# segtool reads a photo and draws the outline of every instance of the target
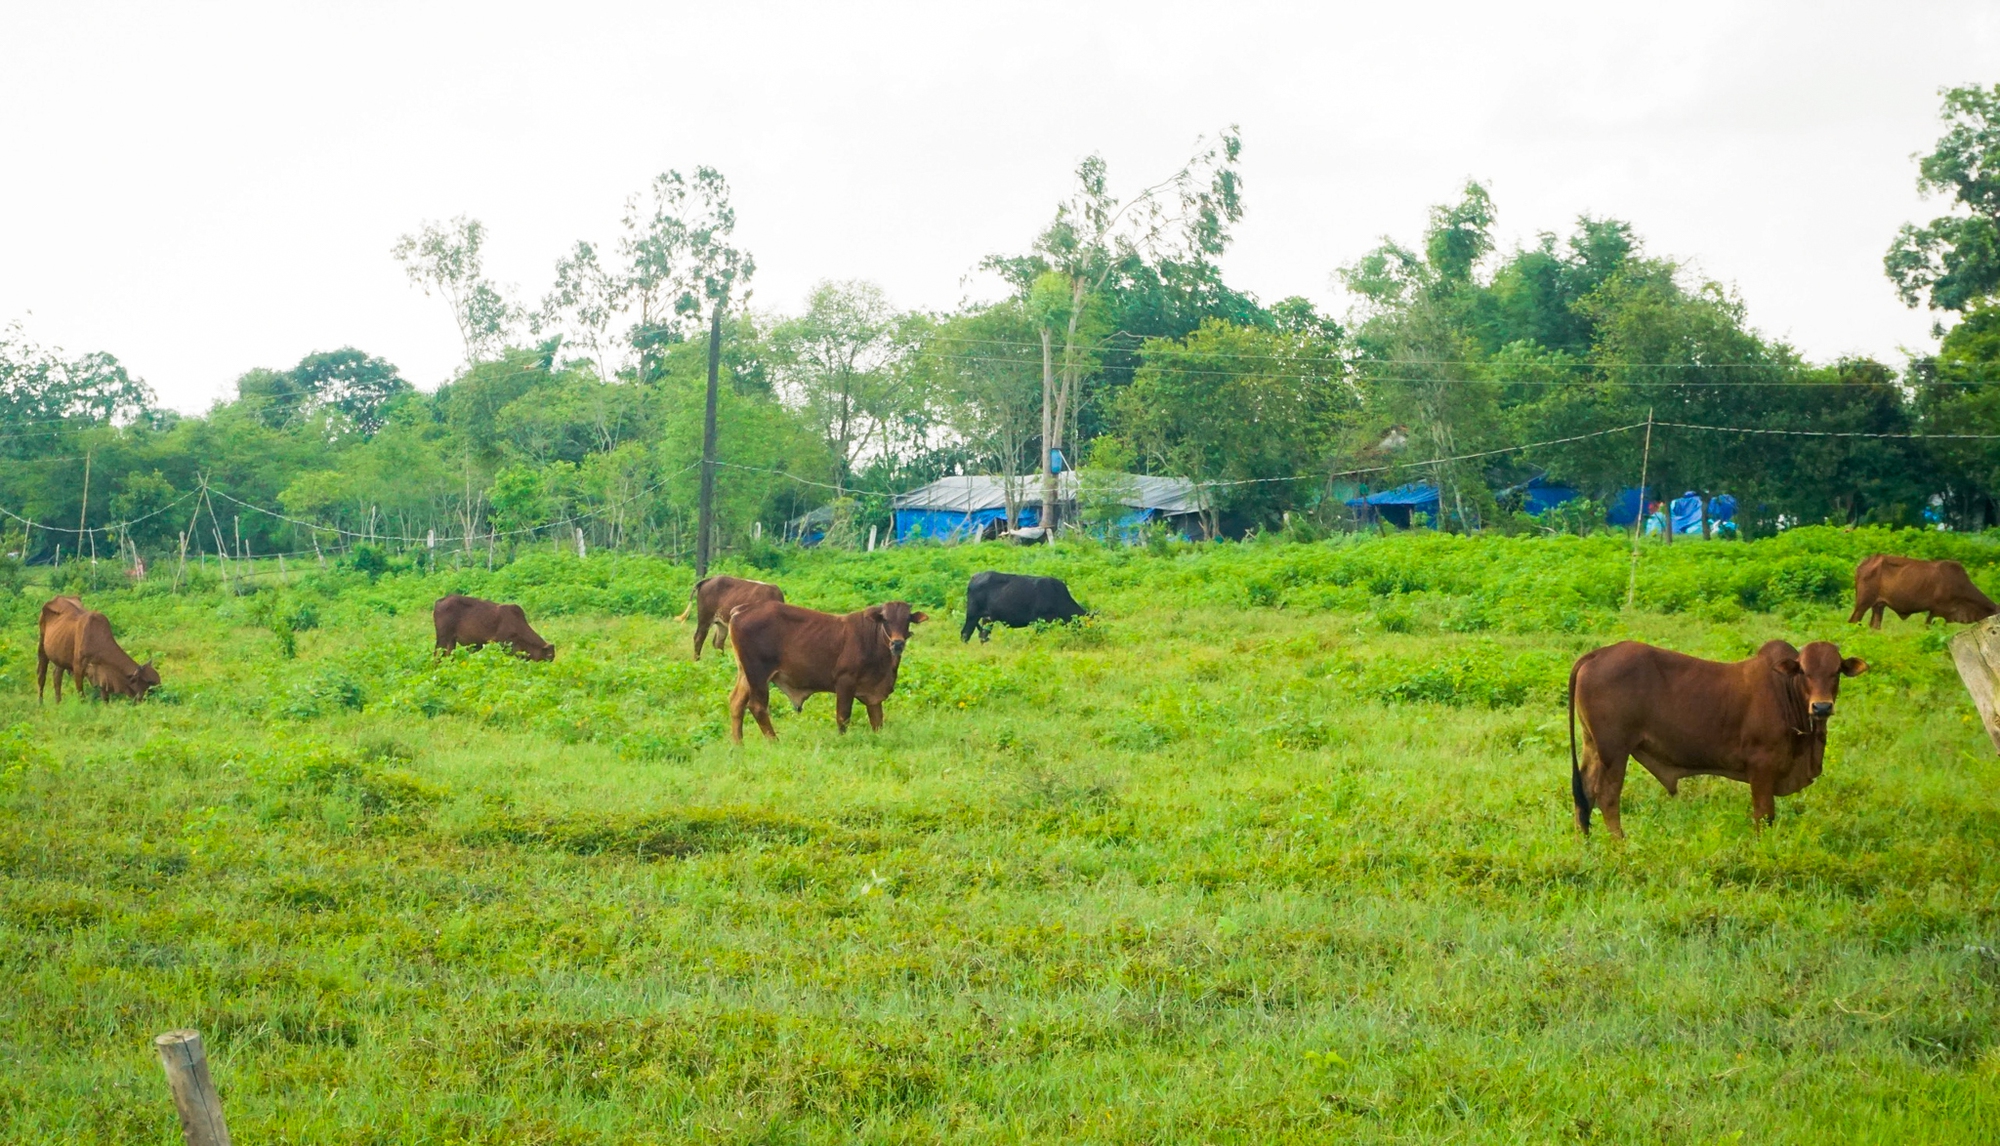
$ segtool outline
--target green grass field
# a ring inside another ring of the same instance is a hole
[[[1960,557],[1990,591],[2000,579],[2000,543],[1931,534],[1800,530],[1770,541],[1647,548],[1637,609],[1625,612],[1626,541],[1401,537],[1126,550],[943,548],[763,557],[795,602],[843,610],[898,595],[934,612],[912,642],[883,733],[834,734],[830,697],[778,717],[779,745],[726,743],[727,654],[689,663],[685,569],[637,557],[526,558],[495,573],[318,574],[255,594],[89,594],[135,654],[159,653],[167,688],[148,703],[35,705],[33,587],[8,604],[0,686],[0,1136],[13,1143],[180,1141],[150,1037],[177,1026],[202,1030],[238,1143],[963,1142],[1995,1142],[2000,1136],[2000,765],[1950,667],[1943,628],[1892,620],[1880,635],[1844,623],[1853,560],[1875,549]],[[1755,832],[1745,785],[1695,778],[1672,800],[1636,766],[1624,801],[1629,843],[1577,838],[1570,821],[1563,680],[1576,653],[1627,636],[1723,659],[1775,637],[1836,640],[1874,668],[1845,686],[1823,778]],[[969,572],[987,566],[1066,575],[1096,622],[961,645],[954,599]],[[560,658],[543,666],[488,652],[431,664],[428,601],[452,588],[523,601]]]

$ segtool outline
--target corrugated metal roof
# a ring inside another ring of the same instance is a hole
[[[1086,473],[1084,480],[1095,490],[1100,488],[1115,496],[1119,503],[1135,509],[1151,509],[1167,514],[1195,513],[1206,506],[1199,487],[1188,479],[1162,476]],[[892,504],[895,509],[922,509],[965,513],[1004,507],[1006,478],[992,475],[960,475],[942,478],[916,490],[894,496]],[[1032,503],[1040,500],[1041,480],[1038,474],[1014,479],[1017,503]],[[1079,481],[1075,471],[1058,474],[1058,498],[1069,503],[1078,499]]]

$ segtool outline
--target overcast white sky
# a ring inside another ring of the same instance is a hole
[[[460,350],[444,305],[407,285],[388,247],[422,221],[470,213],[492,229],[489,272],[533,300],[545,290],[553,260],[576,238],[612,239],[624,199],[660,170],[714,164],[732,180],[760,309],[794,308],[819,278],[872,278],[901,306],[944,307],[991,286],[967,277],[981,255],[1026,247],[1088,152],[1106,155],[1116,187],[1134,188],[1176,168],[1199,134],[1233,122],[1243,129],[1247,214],[1225,263],[1230,281],[1268,301],[1300,292],[1342,312],[1329,273],[1387,234],[1414,240],[1430,204],[1451,198],[1468,175],[1491,185],[1503,248],[1589,212],[1631,220],[1653,253],[1676,256],[1741,289],[1756,325],[1818,359],[1929,346],[1930,317],[1896,301],[1879,262],[1898,225],[1942,210],[1916,195],[1911,155],[1934,142],[1940,85],[2000,81],[2000,5],[1989,3],[1824,4],[799,4],[31,4],[0,0],[0,323],[20,319],[40,343],[115,353],[176,408],[203,409],[244,370],[350,344],[389,358],[426,389],[450,375]]]

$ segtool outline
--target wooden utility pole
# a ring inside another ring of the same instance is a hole
[[[78,532],[83,535],[86,531],[86,523],[89,495],[93,452],[87,450],[82,495],[82,504],[80,508]],[[94,564],[96,560],[94,533],[90,533],[90,542],[91,558]],[[80,557],[82,546],[80,542],[78,552]]]
[[[186,1146],[230,1146],[231,1142],[200,1036],[194,1030],[176,1030],[157,1036],[153,1043],[164,1068],[181,1122]]]
[[[717,416],[720,348],[723,301],[717,298],[713,307],[709,337],[703,447],[699,500],[698,534],[696,541],[696,579],[706,577],[712,552],[713,504],[717,447]]]
[[[1636,520],[1628,579],[1628,592],[1625,605],[1628,610],[1634,605],[1636,590],[1636,580],[1640,549],[1640,541],[1647,518],[1647,481],[1653,420],[1653,410],[1649,407],[1642,457],[1641,479],[1638,494],[1638,515]],[[1668,524],[1671,530],[1670,517]]]

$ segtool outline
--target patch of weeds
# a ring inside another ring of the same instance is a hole
[[[1049,634],[1054,647],[1061,650],[1075,650],[1103,648],[1110,643],[1110,634],[1106,625],[1095,614],[1087,614],[1064,622],[1038,622],[1035,627],[1037,634]]]
[[[266,903],[311,913],[322,912],[338,908],[342,903],[338,894],[322,880],[287,876],[273,881],[266,889],[263,897]]]
[[[362,686],[342,667],[329,665],[321,668],[310,679],[292,687],[279,709],[279,715],[296,720],[309,720],[338,711],[358,711],[364,707],[366,697]]]
[[[1011,803],[1018,809],[1044,810],[1074,807],[1103,808],[1116,803],[1117,785],[1102,777],[1081,777],[1045,768],[1032,768],[1018,777]]]
[[[1349,738],[1347,731],[1339,725],[1315,717],[1288,703],[1281,708],[1279,718],[1265,728],[1265,734],[1272,742],[1283,748],[1305,751],[1321,749],[1333,744],[1346,742]]]
[[[134,754],[134,762],[151,771],[173,770],[185,775],[192,774],[198,755],[197,748],[183,739],[169,735],[153,735]]]
[[[617,740],[615,748],[619,756],[626,760],[683,762],[692,758],[693,748],[686,739],[678,735],[650,730],[641,730],[624,735]]]
[[[1522,705],[1535,695],[1557,696],[1566,682],[1567,660],[1545,649],[1510,655],[1493,643],[1482,641],[1430,662],[1386,657],[1359,670],[1363,693],[1389,703],[1428,702],[1459,706],[1510,707]]]
[[[1418,621],[1414,612],[1401,605],[1385,605],[1375,611],[1374,618],[1378,627],[1385,633],[1410,633],[1415,631],[1418,626]]]
[[[512,844],[588,856],[626,854],[641,859],[670,859],[711,852],[724,852],[759,843],[801,845],[827,833],[825,826],[801,819],[753,810],[687,809],[671,812],[636,815],[529,816],[498,814],[462,832],[463,841],[474,846]]]
[[[0,791],[15,786],[29,770],[54,768],[55,758],[41,743],[41,737],[28,723],[16,723],[0,731]]]
[[[104,906],[80,893],[61,889],[49,889],[10,893],[0,911],[11,924],[28,931],[63,932],[91,926],[103,920],[108,914]]]

